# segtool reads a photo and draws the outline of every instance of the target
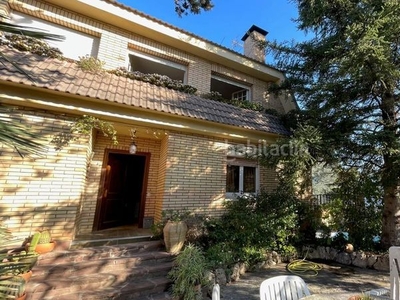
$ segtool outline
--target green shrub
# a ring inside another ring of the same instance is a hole
[[[120,76],[131,79],[146,82],[159,86],[180,91],[186,93],[191,94],[195,94],[198,90],[196,88],[189,85],[184,84],[180,81],[172,79],[165,75],[155,74],[145,74],[138,71],[134,71],[132,72],[127,69],[123,67],[121,67],[114,70],[107,71],[111,74],[114,74]]]
[[[379,250],[379,244],[375,239],[380,233],[382,225],[382,191],[377,188],[377,179],[368,174],[361,174],[354,170],[345,170],[338,173],[337,187],[334,191],[334,200],[324,206],[324,208],[330,217],[329,228],[333,231],[344,232],[348,233],[348,239],[340,241],[337,238],[334,244],[338,247],[343,247],[345,243],[350,242],[356,249],[369,250]]]
[[[216,264],[242,262],[244,262],[250,265],[255,263],[264,259],[264,255],[266,251],[289,252],[294,250],[293,245],[296,240],[298,226],[297,213],[297,199],[292,195],[283,189],[279,189],[271,193],[263,192],[256,196],[252,196],[240,197],[236,200],[227,202],[226,207],[226,212],[221,218],[212,220],[207,224],[208,238],[209,245],[206,254],[208,259]],[[231,256],[231,260],[227,258],[227,252]]]
[[[183,300],[191,300],[202,299],[201,288],[197,287],[202,287],[209,286],[210,282],[207,278],[208,265],[202,251],[199,247],[190,244],[175,258],[175,264],[172,270],[168,273],[168,277],[173,280],[172,291],[173,296]]]
[[[215,91],[210,91],[212,92],[202,94],[201,97],[203,98],[212,100],[225,103],[241,108],[248,109],[256,111],[260,111],[264,110],[264,109],[261,103],[248,101],[244,100],[226,99],[219,92]]]

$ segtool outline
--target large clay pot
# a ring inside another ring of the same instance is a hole
[[[168,221],[166,225],[164,226],[163,230],[164,240],[167,253],[168,252],[172,254],[176,254],[179,253],[183,246],[186,238],[186,235],[188,228],[185,222],[181,221]]]

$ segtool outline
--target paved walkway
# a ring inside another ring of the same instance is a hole
[[[374,270],[338,265],[334,265],[320,264],[324,267],[319,272],[317,276],[311,277],[302,276],[310,290],[312,294],[323,294],[348,293],[356,295],[370,290],[390,287],[389,272],[382,272]],[[291,275],[286,269],[286,264],[279,264],[276,266],[255,272],[249,272],[243,275],[239,280],[221,288],[221,299],[226,300],[259,300],[259,287],[262,281],[270,277],[281,275]]]

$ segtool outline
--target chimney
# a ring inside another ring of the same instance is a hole
[[[264,50],[257,47],[257,41],[264,41],[266,40],[266,36],[268,32],[258,27],[259,26],[252,25],[251,27],[242,38],[242,41],[244,41],[244,55],[248,57],[256,60],[260,62],[265,63],[265,52]]]

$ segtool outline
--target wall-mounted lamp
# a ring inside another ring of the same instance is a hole
[[[129,148],[129,153],[131,154],[135,154],[137,150],[137,146],[135,142],[136,134],[135,136],[136,132],[136,128],[135,130],[132,129],[130,130],[131,134],[132,142]]]

